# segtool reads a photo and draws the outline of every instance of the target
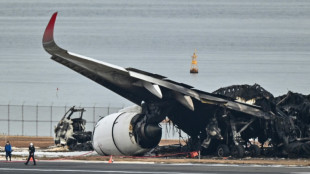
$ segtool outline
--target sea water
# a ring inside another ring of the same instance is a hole
[[[75,72],[51,60],[49,54],[45,52],[42,46],[42,36],[46,26],[52,14],[57,11],[58,15],[55,27],[54,37],[59,46],[72,52],[124,67],[131,67],[165,76],[172,80],[190,85],[198,89],[211,92],[221,87],[239,84],[252,84],[257,83],[276,96],[284,94],[289,90],[306,94],[310,94],[310,1],[304,0],[238,0],[234,1],[226,0],[195,0],[191,1],[181,0],[168,0],[146,1],[134,0],[130,1],[120,0],[92,1],[78,0],[65,1],[61,0],[48,1],[34,0],[21,1],[15,0],[1,0],[0,5],[0,104],[58,105],[107,106],[122,107],[132,105],[129,101]],[[197,49],[199,74],[189,74],[192,53]]]

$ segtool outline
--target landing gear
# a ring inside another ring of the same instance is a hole
[[[257,157],[261,155],[261,148],[260,150],[259,146],[255,145],[251,145],[249,149],[251,156],[252,157]]]
[[[245,150],[243,146],[241,145],[234,145],[233,147],[232,145],[231,151],[231,155],[236,158],[243,158],[245,153]]]
[[[235,158],[243,158],[246,154],[247,156],[249,155],[252,157],[257,157],[261,155],[261,149],[256,145],[252,145],[248,148],[246,149],[242,146],[244,145],[235,145],[231,146],[231,147],[230,151],[228,146],[224,144],[220,144],[217,148],[217,149],[216,153],[218,157],[227,157],[230,155]]]
[[[227,157],[231,154],[230,153],[228,146],[224,144],[222,144],[218,146],[217,151],[217,155],[220,157]]]

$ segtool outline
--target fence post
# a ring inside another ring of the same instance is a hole
[[[24,103],[23,101],[22,108],[22,136],[24,136]]]
[[[97,104],[94,104],[93,109],[93,127],[95,127],[95,105]]]
[[[50,113],[50,137],[52,137],[52,128],[53,130],[52,126],[52,122],[53,118],[52,120],[53,110],[53,103],[51,104]]]
[[[10,104],[8,104],[8,137],[10,134]]]
[[[36,106],[36,135],[38,138],[38,103]]]

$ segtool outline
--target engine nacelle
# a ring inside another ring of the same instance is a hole
[[[98,121],[94,129],[93,134],[93,147],[96,152],[101,155],[127,155],[127,156],[144,154],[149,151],[153,148],[157,146],[161,138],[162,133],[161,129],[158,125],[141,123],[136,121],[142,115],[136,112],[118,112],[120,113],[115,113],[102,118]],[[147,146],[144,145],[147,144]]]

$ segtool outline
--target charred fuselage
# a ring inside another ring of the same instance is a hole
[[[275,150],[286,153],[292,152],[310,156],[310,146],[307,141],[305,125],[296,129],[296,122],[289,113],[294,107],[290,109],[281,108],[286,102],[275,103],[272,95],[258,85],[251,86],[247,85],[233,86],[219,89],[213,93],[198,90],[189,85],[172,81],[161,75],[155,74],[132,68],[125,68],[70,52],[58,46],[54,39],[54,29],[57,13],[54,13],[49,22],[44,33],[42,43],[45,50],[52,55],[51,59],[77,72],[134,103],[142,108],[141,112],[127,111],[116,113],[100,119],[94,129],[93,142],[95,150],[100,154],[115,154],[138,155],[157,145],[160,139],[161,131],[158,125],[166,116],[180,129],[189,135],[197,150],[202,148],[209,149],[215,148],[218,155],[223,156],[231,154],[237,157],[243,157],[246,151],[250,151],[253,156],[258,155],[260,149],[255,143],[251,143],[249,139],[258,139],[262,144],[268,141]]]

